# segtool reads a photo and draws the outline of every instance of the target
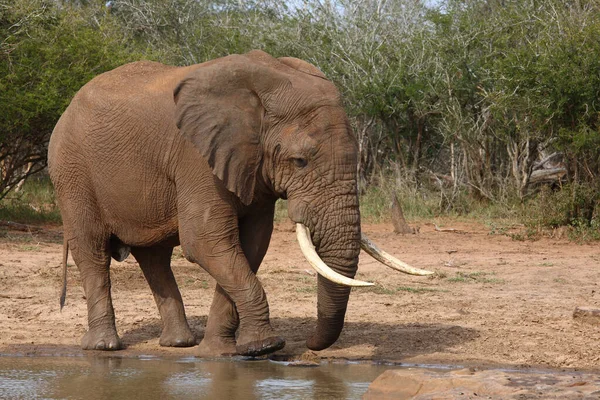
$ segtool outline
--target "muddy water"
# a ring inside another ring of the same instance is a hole
[[[384,371],[394,367],[365,364],[323,364],[311,367],[297,366],[265,360],[204,361],[192,358],[175,360],[152,357],[129,358],[107,357],[0,357],[0,399],[28,399],[32,398],[59,399],[67,398],[76,399],[206,399],[359,399],[373,380]]]

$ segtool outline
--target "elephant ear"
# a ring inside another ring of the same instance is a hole
[[[291,57],[282,57],[277,59],[284,64],[301,72],[318,77],[323,79],[327,79],[323,72],[315,66],[303,60],[297,58]]]
[[[235,193],[246,206],[252,202],[257,172],[261,159],[261,128],[264,109],[255,86],[266,73],[265,68],[252,63],[243,56],[233,55],[202,65],[188,75],[177,87],[174,92],[176,107],[176,122],[181,134],[194,146],[207,161],[216,176],[224,183],[228,190]]]

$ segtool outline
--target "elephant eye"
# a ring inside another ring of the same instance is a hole
[[[304,168],[307,164],[308,163],[306,159],[302,158],[298,158],[294,157],[292,160],[295,166],[299,168]]]

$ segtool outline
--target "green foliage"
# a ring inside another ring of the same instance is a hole
[[[0,220],[9,221],[25,224],[57,224],[61,222],[61,218],[59,210],[55,201],[53,189],[48,177],[27,180],[19,192],[11,194],[0,201]]]
[[[24,176],[42,169],[46,161],[46,145],[55,124],[77,90],[94,76],[130,60],[139,58],[139,54],[129,52],[118,33],[118,26],[98,8],[90,6],[83,8],[67,6],[59,7],[56,2],[47,0],[22,0],[14,1],[1,0],[0,5],[0,87],[0,157],[2,173],[0,184],[0,199]],[[23,173],[23,169],[30,163],[34,166]]]
[[[600,189],[596,186],[592,186],[588,184],[572,184],[564,187],[560,190],[553,190],[544,187],[534,198],[527,202],[529,213],[525,216],[524,221],[528,229],[555,228],[565,226],[569,228],[568,233],[570,239],[579,241],[600,240],[600,217],[598,213],[600,209]]]
[[[217,0],[117,0],[109,11],[103,1],[24,0],[0,0],[0,160],[2,169],[0,198],[18,183],[28,165],[34,163],[33,173],[44,166],[47,139],[56,121],[76,91],[93,76],[128,61],[144,58],[179,65],[197,63],[213,58],[260,48],[276,56],[296,56],[317,65],[340,89],[359,143],[363,217],[370,222],[386,219],[392,192],[398,195],[408,218],[429,218],[444,214],[527,219],[529,227],[568,225],[574,231],[597,225],[597,194],[600,183],[600,101],[600,3],[593,1],[566,2],[559,0],[513,1],[487,0],[448,0],[432,3],[418,0],[378,1],[337,0],[296,2]],[[554,191],[544,190],[530,178],[537,162],[554,152],[563,156],[557,167],[564,168],[564,177],[554,181]],[[283,202],[277,207],[279,218],[286,213]]]
[[[287,205],[287,200],[283,200],[281,199],[276,202],[275,211],[275,221],[277,222],[281,222],[287,220],[288,216]]]
[[[439,194],[432,191],[426,190],[416,191],[409,187],[402,187],[397,190],[395,185],[370,185],[365,191],[360,199],[361,217],[364,221],[375,223],[386,221],[390,218],[390,212],[393,194],[397,196],[402,208],[405,217],[410,219],[425,218],[431,218],[442,213],[439,206]]]
[[[559,191],[553,191],[549,188],[543,188],[536,198],[529,202],[531,212],[529,216],[528,225],[533,226],[546,226],[552,228],[570,224],[571,220],[570,212],[572,208],[572,191],[570,187]]]
[[[568,232],[568,237],[570,240],[582,243],[592,241],[596,241],[600,240],[600,219],[596,217],[590,222],[580,219],[574,220],[571,224],[571,228]]]

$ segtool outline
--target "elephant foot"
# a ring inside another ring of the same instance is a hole
[[[236,348],[237,352],[241,355],[254,357],[267,354],[283,349],[285,346],[285,340],[281,337],[278,336],[260,340],[237,345]]]
[[[162,333],[159,342],[160,346],[167,347],[191,347],[196,345],[196,339],[194,335],[187,326],[183,329],[179,329],[177,330],[173,329],[169,330],[165,328]]]
[[[84,350],[96,350],[113,351],[122,349],[123,345],[115,330],[113,329],[97,329],[93,330],[89,330],[83,337],[81,341],[81,345]]]
[[[228,338],[220,337],[209,337],[205,336],[200,343],[197,353],[197,356],[207,358],[232,356],[237,354],[236,348],[236,344],[234,338],[226,337]]]
[[[285,339],[277,335],[270,327],[259,333],[253,330],[252,334],[244,333],[241,328],[238,336],[236,350],[239,355],[248,356],[258,356],[271,353],[281,349],[285,347]]]

